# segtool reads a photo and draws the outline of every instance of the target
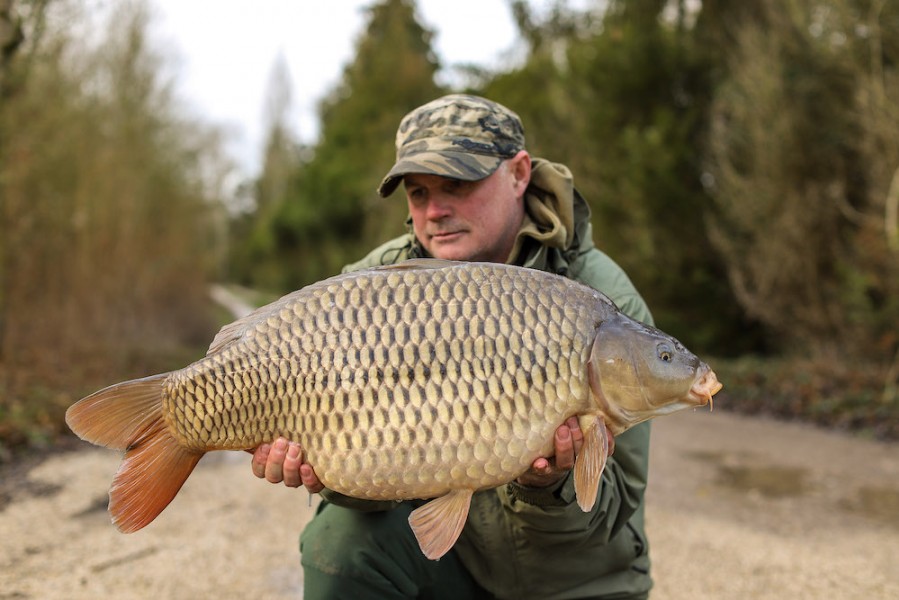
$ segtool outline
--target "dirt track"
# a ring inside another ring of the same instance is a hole
[[[899,444],[883,444],[797,425],[718,412],[696,412],[657,419],[654,424],[651,481],[646,514],[657,584],[653,599],[899,599]],[[59,454],[28,468],[3,468],[0,486],[0,599],[60,599],[301,598],[301,572],[298,566],[297,534],[313,511],[307,493],[257,481],[250,473],[248,454],[220,453],[206,456],[170,507],[145,530],[128,536],[115,532],[105,511],[106,491],[118,463],[118,454],[85,446],[81,450]]]

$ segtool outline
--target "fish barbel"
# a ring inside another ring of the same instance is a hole
[[[604,294],[571,280],[536,270],[497,264],[418,260],[341,275],[307,286],[221,329],[204,358],[180,370],[109,386],[77,402],[67,411],[66,422],[77,435],[92,443],[126,451],[110,490],[109,512],[120,531],[133,532],[147,525],[169,504],[206,451],[251,449],[282,436],[300,444],[323,485],[344,495],[375,500],[430,499],[408,519],[424,553],[435,560],[450,549],[464,526],[473,492],[509,483],[527,470],[537,457],[551,455],[554,430],[575,415],[586,437],[573,471],[579,507],[588,512],[594,504],[608,449],[606,426],[614,435],[656,415],[708,403],[721,386],[710,368],[669,335],[624,316]]]

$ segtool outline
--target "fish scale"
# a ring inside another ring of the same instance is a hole
[[[582,510],[593,506],[608,450],[607,428],[616,434],[643,420],[684,407],[705,404],[721,386],[710,369],[670,336],[625,317],[602,293],[560,276],[508,265],[420,260],[338,276],[303,288],[222,329],[212,343],[206,357],[180,370],[110,386],[74,404],[67,413],[67,423],[83,439],[127,451],[110,492],[110,513],[122,531],[134,531],[148,524],[166,507],[206,451],[253,448],[282,436],[299,443],[321,482],[330,489],[357,498],[383,500],[436,498],[412,512],[410,523],[426,556],[437,559],[451,547],[461,530],[473,491],[502,485],[525,472],[536,458],[553,453],[553,432],[571,416],[578,416],[585,439],[574,469],[575,492]]]
[[[347,277],[328,286],[313,286],[285,300],[276,314],[250,328],[209,365],[203,362],[173,374],[163,409],[182,444],[198,450],[250,447],[282,435],[300,443],[326,486],[365,499],[397,498],[397,490],[385,485],[398,464],[407,464],[400,477],[406,497],[425,497],[443,491],[453,478],[446,463],[466,463],[465,483],[481,488],[501,484],[528,466],[530,454],[545,448],[548,431],[588,401],[583,374],[596,322],[589,310],[560,310],[555,305],[566,287],[557,284],[532,291],[518,270],[510,272],[491,285],[478,286],[478,279],[490,266],[475,270],[448,270],[436,276],[426,271]],[[434,451],[433,445],[455,447],[453,452]],[[280,402],[282,398],[298,399],[289,390],[299,390],[299,402]],[[564,329],[574,334],[563,342],[558,337]],[[358,426],[370,431],[368,435],[352,435]],[[543,383],[549,379],[561,382],[548,390]],[[297,358],[296,347],[305,351]]]

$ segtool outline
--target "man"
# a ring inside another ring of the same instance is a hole
[[[589,514],[577,507],[570,472],[584,437],[573,417],[556,429],[553,457],[538,458],[527,473],[504,487],[475,493],[463,532],[453,549],[439,561],[428,561],[422,554],[408,524],[408,515],[420,502],[374,502],[345,497],[322,487],[311,465],[303,463],[302,449],[282,439],[255,450],[252,467],[257,477],[322,494],[324,501],[300,538],[306,598],[646,598],[652,584],[643,521],[643,500],[648,468],[649,423],[640,424],[617,437],[615,452],[606,465],[597,502]],[[420,257],[509,263],[561,274],[606,292],[627,315],[651,324],[648,308],[621,268],[593,245],[588,206],[575,188],[568,168],[527,154],[521,121],[515,113],[492,101],[469,95],[448,95],[416,109],[403,118],[396,137],[397,161],[377,190],[386,198],[403,182],[411,218],[411,232],[375,249],[361,261],[344,268],[348,271]]]

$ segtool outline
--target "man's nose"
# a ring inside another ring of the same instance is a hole
[[[446,198],[444,194],[436,193],[429,196],[426,212],[427,219],[432,220],[438,220],[450,216],[451,212],[451,203],[448,198]]]

